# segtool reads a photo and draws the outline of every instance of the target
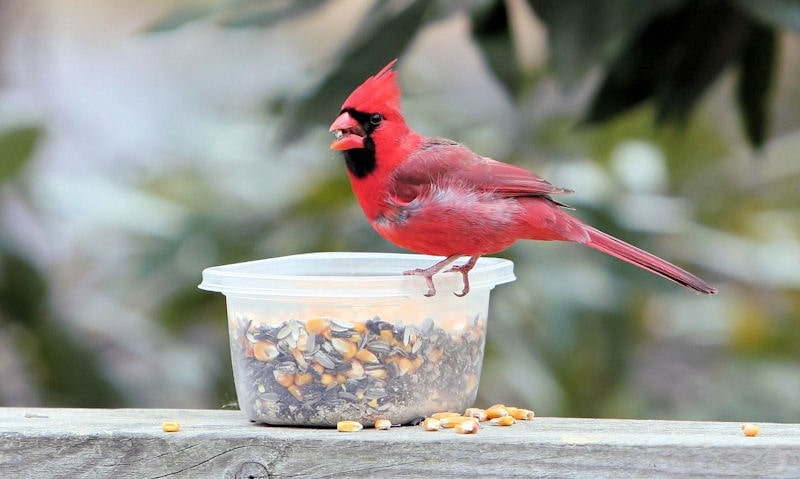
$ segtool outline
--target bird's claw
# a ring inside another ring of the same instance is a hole
[[[416,275],[423,276],[426,280],[428,290],[425,294],[426,297],[431,297],[436,295],[436,290],[433,281],[433,276],[449,264],[458,259],[459,255],[452,255],[426,269],[421,268],[405,271],[403,275]],[[470,289],[468,274],[475,265],[480,256],[472,256],[469,261],[462,265],[453,266],[445,272],[460,272],[462,275],[464,286],[460,293],[454,291],[454,295],[458,297],[464,297],[469,293]]]
[[[405,275],[417,275],[422,276],[426,279],[426,283],[428,287],[428,291],[423,295],[427,297],[431,297],[436,295],[436,290],[433,281],[432,277],[434,273],[432,273],[427,269],[417,268],[419,269],[410,270],[402,272]]]
[[[459,266],[453,266],[445,272],[460,272],[462,275],[464,285],[461,293],[455,292],[453,294],[458,297],[464,297],[469,293],[470,289],[468,274],[472,267],[466,267],[470,264],[469,263]]]

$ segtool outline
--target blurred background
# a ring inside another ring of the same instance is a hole
[[[501,402],[532,408],[540,415],[800,422],[800,36],[800,5],[795,1],[697,0],[604,0],[364,1],[168,0],[0,0],[0,406],[234,408],[235,404],[223,296],[196,289],[206,266],[314,251],[399,251],[373,233],[353,198],[340,156],[329,149],[328,127],[348,92],[396,56],[407,121],[419,132],[458,139],[479,153],[528,168],[576,193],[564,198],[585,221],[689,269],[720,288],[715,297],[700,297],[628,265],[577,245],[521,242],[500,255],[513,260],[518,280],[494,290],[479,405]]]

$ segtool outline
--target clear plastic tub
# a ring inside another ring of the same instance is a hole
[[[438,294],[425,298],[427,287],[423,277],[401,275],[406,270],[429,267],[441,258],[421,255],[374,253],[311,253],[208,268],[203,271],[202,289],[221,292],[226,296],[233,370],[239,406],[252,421],[276,425],[333,426],[340,420],[355,420],[369,427],[378,419],[388,419],[394,424],[407,424],[438,411],[462,410],[474,403],[482,365],[490,291],[495,285],[515,280],[510,260],[482,257],[470,274],[471,292],[463,298],[453,295],[463,287],[460,273],[438,273],[434,278]]]

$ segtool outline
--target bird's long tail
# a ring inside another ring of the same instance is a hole
[[[589,226],[585,226],[585,230],[589,237],[589,241],[583,243],[590,247],[651,272],[687,288],[706,294],[713,294],[717,292],[716,288],[698,277],[656,256],[631,245]]]

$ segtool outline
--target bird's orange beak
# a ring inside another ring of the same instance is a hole
[[[336,150],[344,150],[364,148],[364,143],[363,132],[358,122],[347,112],[343,112],[330,126],[329,131],[334,132],[335,140],[330,144],[330,148]]]

